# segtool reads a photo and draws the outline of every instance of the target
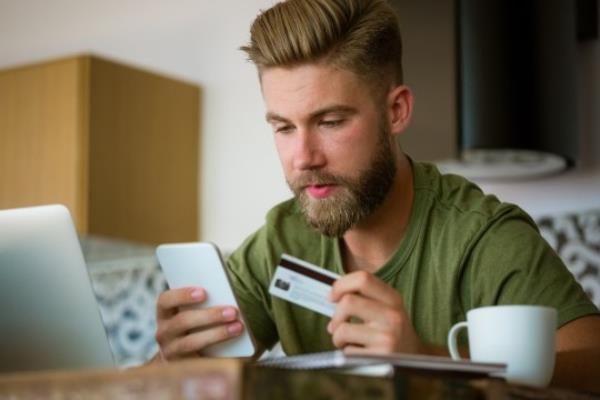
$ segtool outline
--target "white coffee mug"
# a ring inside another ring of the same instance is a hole
[[[485,307],[474,309],[467,312],[467,321],[455,324],[448,333],[448,347],[451,357],[455,360],[461,360],[457,347],[457,335],[462,328],[468,328],[468,334],[470,357],[472,361],[496,363],[505,363],[507,367],[506,373],[502,375],[508,382],[541,387],[547,386],[552,378],[555,360],[555,340],[557,320],[557,313],[555,309],[547,307],[527,305],[503,305]]]

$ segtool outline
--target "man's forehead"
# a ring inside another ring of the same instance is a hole
[[[262,71],[261,85],[262,93],[267,110],[267,119],[281,119],[276,117],[290,118],[293,113],[310,114],[338,111],[340,112],[358,108],[360,102],[365,100],[368,95],[368,89],[355,74],[342,70],[321,66],[308,65],[291,68],[274,67]]]

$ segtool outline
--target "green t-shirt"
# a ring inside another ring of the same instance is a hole
[[[441,175],[433,165],[413,162],[414,188],[414,203],[406,233],[394,256],[374,274],[399,291],[417,333],[423,342],[443,347],[450,327],[455,323],[466,319],[466,311],[477,307],[500,304],[535,304],[552,306],[558,310],[558,326],[581,316],[599,312],[550,246],[544,241],[530,217],[517,206],[501,202],[494,196],[484,195],[478,187],[461,177],[453,175]],[[338,240],[321,235],[307,224],[296,202],[292,199],[273,208],[267,215],[265,225],[247,239],[228,259],[229,272],[244,315],[254,336],[263,347],[269,348],[280,339],[286,355],[334,349],[326,326],[330,318],[271,296],[268,292],[269,284],[282,253],[287,253],[340,274],[344,273]]]

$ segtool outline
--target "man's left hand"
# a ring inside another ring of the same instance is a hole
[[[394,289],[370,273],[363,271],[357,271],[339,278],[334,284],[329,298],[336,303],[336,310],[328,326],[328,330],[332,335],[333,342],[336,347],[348,352],[360,352],[389,353],[394,352],[417,353],[422,352],[422,345],[405,310],[402,296]],[[358,322],[351,322],[352,318],[361,320]]]

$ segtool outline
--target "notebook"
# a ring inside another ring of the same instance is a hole
[[[288,369],[310,369],[314,370],[329,369],[351,369],[359,367],[382,365],[390,365],[394,367],[421,371],[467,375],[473,377],[499,377],[506,371],[506,364],[472,362],[468,360],[455,361],[450,358],[444,357],[400,353],[382,354],[346,354],[340,350],[266,359],[258,361],[257,364],[261,366]]]

